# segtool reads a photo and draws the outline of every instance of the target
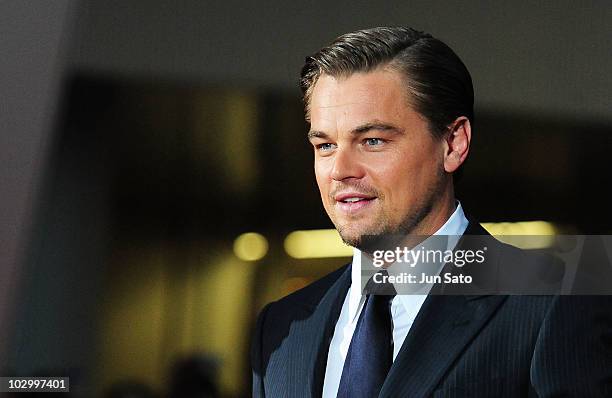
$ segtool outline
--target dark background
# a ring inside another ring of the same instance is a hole
[[[249,392],[248,344],[255,317],[262,305],[285,294],[347,261],[343,259],[294,260],[285,253],[282,240],[293,230],[331,228],[318,198],[297,79],[303,58],[345,31],[383,25],[405,25],[428,31],[452,46],[472,72],[476,96],[476,123],[471,154],[458,187],[458,197],[472,217],[489,222],[544,220],[576,233],[611,234],[612,194],[608,157],[612,147],[610,20],[612,9],[608,2],[514,2],[493,5],[489,2],[403,1],[385,3],[308,1],[297,4],[275,1],[246,4],[236,1],[76,1],[0,1],[0,119],[2,171],[0,310],[2,375],[71,375],[74,396],[100,395],[121,381],[145,386],[160,394],[171,388],[172,369],[180,358],[197,358],[186,364],[214,383],[223,396],[243,396]],[[231,248],[237,236],[250,230],[264,235],[270,245],[266,256],[257,261],[239,260]]]

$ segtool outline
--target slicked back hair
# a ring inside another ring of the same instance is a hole
[[[343,35],[313,55],[307,57],[301,72],[300,84],[304,98],[307,120],[309,120],[310,96],[317,81],[323,74],[335,77],[347,77],[354,73],[371,71],[380,67],[385,67],[399,72],[405,77],[408,103],[428,121],[430,132],[436,137],[444,137],[449,125],[460,116],[466,116],[473,125],[473,89],[471,77],[466,67],[453,50],[444,43],[429,34],[405,27],[378,27],[370,29],[361,30]]]

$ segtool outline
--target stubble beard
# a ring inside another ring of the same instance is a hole
[[[398,225],[393,226],[390,218],[388,214],[383,213],[377,223],[361,233],[353,234],[350,231],[350,221],[344,225],[339,225],[335,221],[334,223],[343,242],[348,245],[367,253],[372,253],[376,250],[387,250],[392,249],[400,244],[408,235],[412,234],[427,216],[431,213],[435,203],[442,195],[444,188],[444,182],[443,173],[440,173],[434,183],[426,193],[423,200],[417,203],[414,210],[410,212],[402,219]],[[384,201],[384,196],[378,198]]]
[[[430,202],[418,207],[417,211],[409,213],[397,226],[393,227],[387,214],[382,215],[379,223],[365,231],[357,234],[353,234],[349,232],[350,226],[342,225],[336,226],[339,234],[345,244],[367,253],[372,253],[377,250],[388,250],[398,245],[407,235],[411,234],[427,215],[431,213],[432,207],[432,203]]]

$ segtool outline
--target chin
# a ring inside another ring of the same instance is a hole
[[[358,247],[359,243],[361,240],[363,235],[362,231],[356,230],[352,224],[348,223],[344,225],[335,225],[338,232],[340,236],[344,243],[350,246],[354,247]]]
[[[344,243],[350,246],[356,247],[356,245],[360,241],[361,235],[357,234],[352,231],[346,231],[346,229],[336,227],[337,230],[341,238]]]
[[[344,243],[350,246],[358,249],[364,252],[368,253],[372,253],[377,250],[385,250],[393,247],[388,235],[384,234],[380,234],[376,235],[368,234],[369,235],[346,236],[341,236]]]
[[[341,227],[337,229],[344,243],[352,247],[354,247],[362,251],[369,252],[380,249],[388,239],[388,234],[384,233],[384,231],[362,230],[363,231],[350,230]]]

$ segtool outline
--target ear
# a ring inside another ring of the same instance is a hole
[[[467,157],[469,150],[471,139],[471,127],[469,119],[467,117],[461,116],[449,125],[449,133],[445,139],[444,167],[446,172],[451,173],[455,172],[463,163]]]

